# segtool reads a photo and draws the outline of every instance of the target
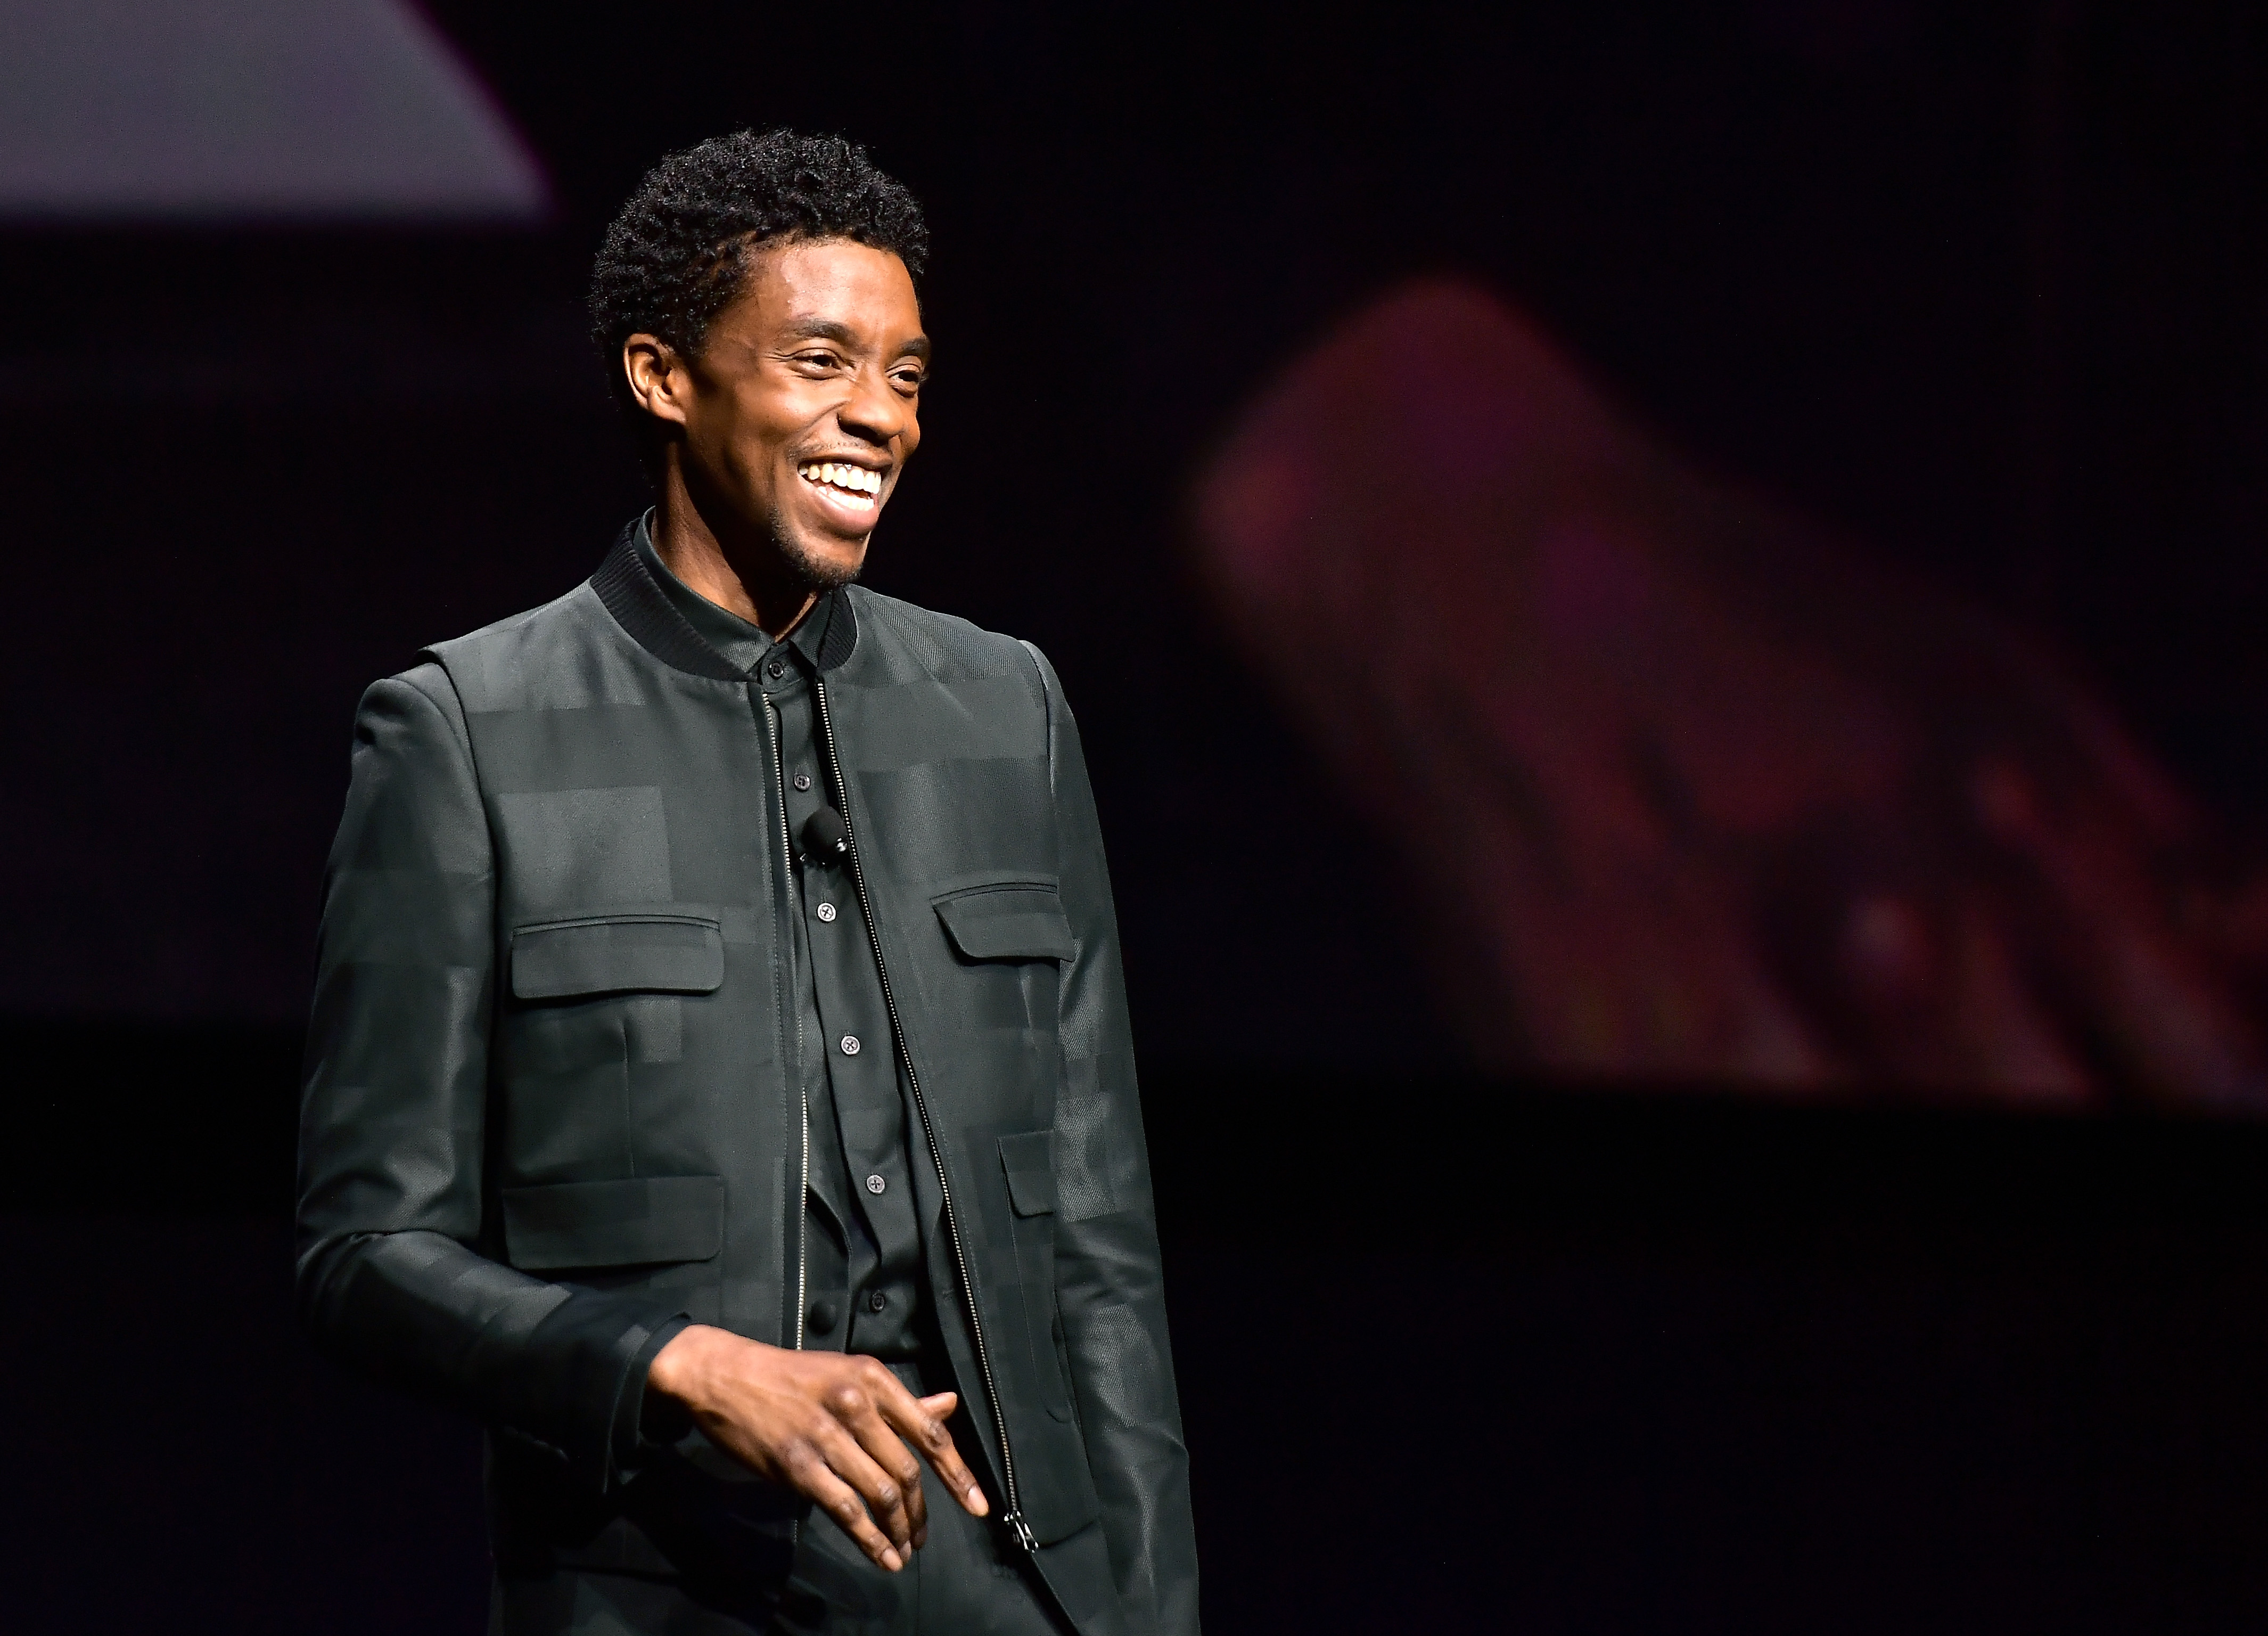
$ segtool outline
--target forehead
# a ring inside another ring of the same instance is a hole
[[[751,256],[740,292],[716,321],[753,337],[820,324],[850,328],[869,345],[902,345],[921,337],[921,314],[910,276],[896,254],[850,240],[822,240],[761,247]]]

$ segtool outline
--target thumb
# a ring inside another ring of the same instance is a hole
[[[919,1398],[919,1403],[924,1411],[939,1419],[948,1418],[957,1405],[959,1395],[952,1391],[946,1391]]]

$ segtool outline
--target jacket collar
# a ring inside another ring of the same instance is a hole
[[[646,520],[642,516],[627,524],[589,583],[608,611],[635,641],[663,663],[688,674],[720,680],[745,681],[747,672],[719,653],[665,593],[637,546]],[[821,674],[837,668],[849,659],[858,641],[854,598],[845,590],[828,593],[806,623],[818,631],[814,662]]]

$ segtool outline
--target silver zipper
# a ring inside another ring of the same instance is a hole
[[[993,1373],[940,1146],[905,1040],[863,873],[845,781],[840,770],[823,682],[814,676],[813,684],[822,741],[845,829],[852,880],[865,920],[898,1058],[904,1065],[909,1088],[938,1178],[949,1242],[962,1289],[978,1365],[999,1448],[1008,1510],[1002,1519],[1026,1552],[1036,1551],[1039,1544],[1021,1509],[1009,1434]]]
[[[792,1332],[792,1349],[804,1349],[806,1302],[806,1232],[809,1206],[810,1138],[807,1076],[801,1063],[800,1012],[799,1007],[796,1064],[801,1113],[801,1187],[796,1201],[797,1262]],[[783,853],[782,888],[788,899],[790,914],[795,913],[792,844],[786,811],[784,758],[778,719],[770,697],[760,689],[772,755]],[[786,948],[792,952],[793,940],[792,928]]]

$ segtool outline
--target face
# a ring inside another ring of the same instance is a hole
[[[712,321],[699,357],[685,358],[647,335],[630,337],[623,355],[632,387],[650,411],[683,429],[679,463],[687,492],[723,542],[728,530],[747,544],[770,544],[799,578],[816,587],[846,583],[860,571],[871,532],[920,438],[917,409],[930,353],[911,278],[897,256],[852,241],[795,243],[756,253],[738,298]]]

